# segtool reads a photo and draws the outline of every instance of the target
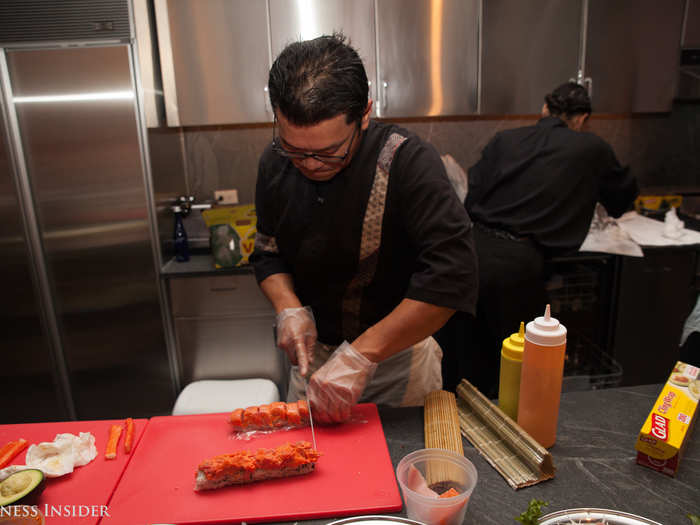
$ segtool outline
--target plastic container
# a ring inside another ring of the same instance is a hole
[[[498,402],[499,408],[513,420],[517,421],[522,362],[524,343],[524,323],[521,322],[518,332],[503,340],[501,353],[499,387]]]
[[[518,424],[545,448],[551,447],[555,442],[563,376],[567,329],[558,320],[550,316],[550,307],[548,303],[544,315],[528,323],[526,327],[517,419]]]
[[[473,464],[463,456],[451,451],[435,448],[429,448],[415,451],[402,458],[397,467],[396,473],[405,504],[408,518],[430,525],[459,525],[463,522],[468,502],[477,482],[478,474]],[[451,497],[437,497],[450,489],[455,489],[459,494]]]

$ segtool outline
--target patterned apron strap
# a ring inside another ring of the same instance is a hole
[[[394,156],[398,148],[407,138],[396,133],[392,133],[384,145],[379,155],[375,171],[375,175],[363,221],[360,246],[358,270],[346,289],[343,299],[342,310],[343,314],[342,325],[343,336],[350,342],[361,334],[360,313],[363,290],[371,281],[375,275],[382,231],[390,169]]]

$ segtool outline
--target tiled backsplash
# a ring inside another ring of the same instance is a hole
[[[238,189],[240,203],[253,203],[258,158],[271,139],[270,126],[216,126],[196,128],[151,129],[149,134],[154,190],[159,210],[161,237],[166,244],[172,233],[172,215],[165,207],[179,194],[195,195],[199,201],[211,200],[215,189]],[[671,114],[641,115],[630,118],[594,117],[587,124],[588,130],[600,136],[611,144],[622,164],[628,164],[643,188],[674,190],[700,188],[700,104],[676,104]],[[441,154],[450,154],[466,170],[478,160],[482,149],[498,130],[533,124],[537,118],[523,118],[408,121],[399,123],[434,145]],[[188,219],[188,234],[194,238],[207,234],[200,216]]]

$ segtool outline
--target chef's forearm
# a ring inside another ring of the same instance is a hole
[[[434,333],[447,322],[456,310],[410,299],[404,299],[390,314],[367,330],[351,343],[354,348],[373,362],[380,362],[394,354],[409,347]]]
[[[259,283],[260,287],[265,296],[269,299],[277,314],[286,308],[294,308],[303,306],[294,291],[293,281],[290,274],[280,274],[272,274]]]

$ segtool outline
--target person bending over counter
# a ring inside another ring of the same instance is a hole
[[[269,73],[269,94],[275,117],[272,141],[260,158],[256,191],[257,233],[252,261],[260,287],[277,311],[276,342],[292,362],[288,402],[303,397],[308,377],[308,395],[315,421],[330,422],[348,419],[352,406],[359,401],[395,406],[421,405],[425,394],[441,387],[441,349],[431,336],[457,310],[475,313],[477,274],[471,221],[449,182],[437,150],[403,128],[372,120],[366,73],[360,57],[340,33],[290,44],[277,57]]]
[[[575,83],[565,83],[546,96],[540,119],[535,125],[502,131],[496,134],[483,150],[480,160],[468,170],[468,191],[465,206],[474,224],[474,234],[478,257],[479,287],[476,318],[472,324],[467,321],[466,354],[461,355],[463,375],[485,394],[495,398],[497,394],[500,349],[504,338],[517,331],[521,321],[527,322],[542,314],[546,305],[545,280],[545,259],[578,250],[588,233],[596,204],[600,202],[611,216],[618,217],[629,209],[638,193],[637,182],[626,167],[620,165],[610,145],[597,136],[582,129],[592,110],[590,97],[583,87]],[[463,329],[452,326],[451,331]],[[460,352],[450,348],[448,352]]]

